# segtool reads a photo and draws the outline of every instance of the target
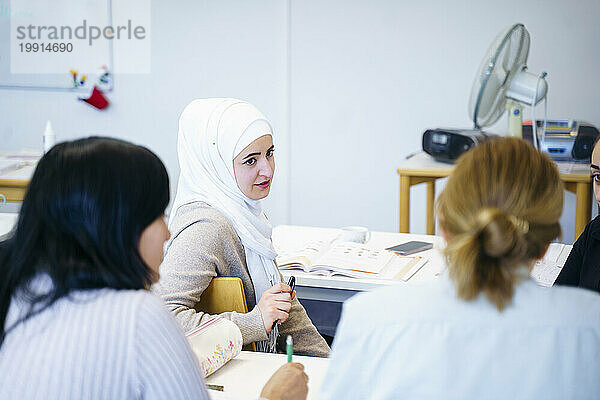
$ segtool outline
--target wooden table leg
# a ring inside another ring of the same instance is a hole
[[[405,175],[400,175],[400,205],[399,228],[399,233],[408,233],[409,231],[410,200],[410,177]]]
[[[431,181],[426,183],[427,187],[427,204],[426,227],[426,231],[428,235],[435,235],[435,217],[434,213],[435,193],[435,180]]]
[[[576,240],[584,230],[586,225],[590,221],[591,213],[591,195],[590,184],[585,182],[578,182],[576,186],[576,205],[575,228],[575,236],[574,240]]]

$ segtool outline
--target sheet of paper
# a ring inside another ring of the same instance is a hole
[[[379,276],[383,279],[397,279],[407,281],[428,262],[428,258],[417,256],[403,256],[395,255],[391,262],[380,272]]]
[[[18,214],[6,213],[0,213],[0,241],[6,239],[14,227],[17,222],[18,218]],[[0,207],[1,209],[1,204]]]
[[[560,173],[564,173],[566,174],[570,173],[574,173],[588,174],[589,172],[590,164],[585,163],[573,162],[556,162],[556,164]]]
[[[565,245],[558,243],[551,243],[546,253],[543,258],[544,261],[549,262],[557,262],[560,255]]]
[[[565,262],[573,246],[557,243],[551,243],[543,259],[536,262],[531,272],[531,276],[540,286],[551,287],[560,273]]]
[[[7,159],[0,159],[0,174],[2,174],[13,170],[18,168],[23,165],[20,161],[13,160]]]
[[[316,261],[318,265],[332,266],[376,274],[380,272],[393,258],[394,254],[386,250],[376,250],[368,248],[361,244],[348,242],[341,242],[333,244],[325,254]]]
[[[211,400],[246,400],[249,398],[247,397],[242,395],[229,393],[228,392],[213,390],[208,389],[208,393]]]

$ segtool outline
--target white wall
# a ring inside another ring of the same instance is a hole
[[[179,114],[192,99],[204,97],[235,97],[247,100],[254,104],[269,117],[276,131],[282,133],[276,145],[286,148],[287,101],[286,80],[286,3],[276,0],[250,2],[238,1],[218,1],[152,2],[152,23],[151,74],[116,75],[115,90],[107,95],[112,104],[104,111],[98,111],[77,99],[74,94],[21,91],[0,91],[0,149],[41,148],[42,133],[47,119],[52,121],[58,141],[95,134],[116,136],[147,146],[158,154],[165,163],[169,172],[173,197],[179,172],[176,149],[176,143]],[[269,202],[269,208],[275,221],[285,221],[287,201]],[[274,199],[286,199],[288,193],[280,183],[273,188]],[[278,170],[285,171],[285,157],[282,157]],[[0,23],[8,23],[7,17],[0,17]]]
[[[530,71],[549,73],[548,114],[551,118],[577,118],[600,125],[600,80],[594,77],[600,63],[599,41],[600,37],[600,1],[576,2],[573,6],[561,1],[509,1],[499,2],[426,0],[418,2],[407,1],[341,2],[304,1],[292,3],[291,84],[292,200],[292,222],[313,225],[337,226],[360,223],[378,230],[395,230],[398,226],[399,180],[395,170],[406,155],[420,148],[421,135],[426,128],[442,126],[453,127],[471,127],[467,109],[471,85],[481,60],[497,33],[510,23],[523,22],[531,33]],[[424,188],[414,188],[411,212],[411,232],[424,232]],[[575,202],[569,194],[563,224],[566,240],[572,240]],[[489,130],[501,133],[506,125],[504,118]]]
[[[276,130],[278,174],[267,205],[273,224],[288,223],[322,226],[365,225],[374,230],[398,230],[399,183],[395,168],[406,155],[420,149],[421,132],[430,127],[470,127],[467,109],[471,85],[483,55],[498,32],[510,23],[523,22],[531,33],[530,70],[534,72],[548,71],[548,117],[581,119],[600,126],[600,79],[596,78],[600,62],[600,1],[563,2],[559,0],[459,1],[266,1],[152,1],[152,74],[117,76],[115,91],[109,95],[112,105],[106,112],[98,112],[68,94],[32,92],[0,91],[0,149],[40,147],[45,119],[51,119],[61,140],[97,133],[114,135],[147,145],[161,156],[167,165],[175,189],[178,170],[176,152],[177,119],[181,110],[192,98],[216,96],[240,97],[254,103],[271,119]],[[411,215],[411,232],[425,232],[424,189],[414,188]],[[568,194],[563,218],[564,240],[573,239],[574,196]],[[489,130],[503,132],[504,118]]]

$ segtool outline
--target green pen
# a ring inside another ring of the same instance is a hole
[[[287,362],[292,362],[293,348],[293,341],[291,335],[287,335],[286,342],[286,348],[287,358]]]

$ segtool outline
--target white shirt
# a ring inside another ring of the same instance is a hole
[[[346,302],[333,345],[330,366],[322,387],[321,399],[591,399],[600,397],[600,295],[586,290],[565,287],[543,288],[528,279],[518,285],[511,305],[501,313],[482,295],[470,302],[458,299],[452,283],[445,274],[434,282],[418,286],[396,285],[356,296]]]
[[[207,399],[208,397],[196,358],[175,321],[158,298],[145,291],[101,289],[73,293],[72,299],[62,298],[49,308],[24,322],[8,333],[0,349],[0,399],[111,399]],[[12,301],[7,320],[8,327],[25,308],[16,301]]]

